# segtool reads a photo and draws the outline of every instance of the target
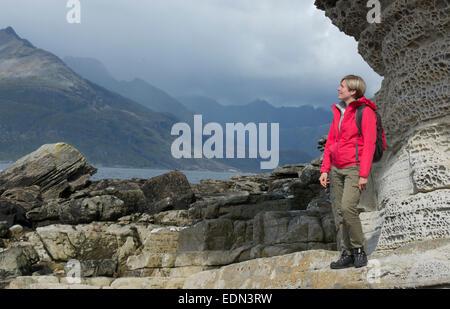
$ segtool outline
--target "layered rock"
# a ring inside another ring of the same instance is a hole
[[[384,77],[381,89],[376,94],[374,99],[383,118],[383,126],[386,132],[387,150],[381,162],[374,165],[373,171],[375,190],[378,196],[378,207],[383,217],[377,249],[395,248],[411,241],[446,237],[450,235],[450,213],[449,209],[450,193],[450,158],[448,153],[450,137],[450,93],[449,89],[450,81],[449,67],[450,39],[448,23],[450,18],[450,3],[443,0],[381,1],[381,23],[369,23],[366,18],[368,13],[367,1],[318,0],[314,2],[338,28],[358,41],[358,51],[364,59],[376,72]]]
[[[32,265],[38,261],[38,257],[36,252],[32,246],[21,246],[19,247],[14,247],[6,250],[0,253],[0,279],[6,279],[11,277],[15,277],[23,275],[31,275]]]
[[[317,289],[352,288],[406,288],[429,287],[448,287],[450,280],[450,239],[415,242],[388,253],[376,253],[371,256],[367,267],[359,268],[349,268],[337,271],[329,268],[329,261],[338,259],[339,253],[322,250],[315,250],[300,252],[269,258],[262,258],[226,266],[216,270],[205,271],[192,275],[185,279],[183,288],[192,289],[264,289],[268,288],[275,289],[310,288]]]
[[[37,186],[40,192],[44,198],[58,198],[67,196],[77,190],[86,186],[89,180],[90,176],[96,172],[95,168],[86,163],[86,159],[73,147],[65,143],[52,144],[44,145],[34,152],[18,160],[10,167],[0,173],[0,190],[3,194],[7,189],[18,188],[25,188],[33,186]]]
[[[189,205],[195,200],[195,196],[185,175],[177,170],[151,179],[134,179],[130,180],[112,179],[106,179],[98,181],[88,180],[96,171],[76,149],[66,143],[58,143],[43,146],[34,152],[20,159],[9,168],[0,173],[0,221],[6,221],[9,227],[16,224],[32,227],[44,226],[57,223],[70,224],[84,224],[96,221],[115,221],[121,217],[135,213],[156,214],[166,210],[180,209],[188,209]]]
[[[14,275],[54,275],[67,278],[75,269],[81,278],[104,276],[119,277],[123,276],[164,278],[163,284],[180,286],[183,278],[198,272],[246,260],[318,248],[334,249],[336,245],[333,220],[328,195],[317,183],[320,164],[302,164],[280,167],[271,173],[233,177],[229,180],[220,181],[204,179],[200,184],[190,184],[183,173],[174,171],[149,179],[106,179],[91,182],[88,177],[80,176],[94,171],[74,148],[66,144],[43,146],[37,151],[14,164],[12,168],[2,173],[4,190],[0,205],[6,221],[2,221],[2,237],[6,237],[5,246],[12,249],[18,243],[32,247],[37,251],[38,261],[27,259],[25,264],[33,267],[26,272],[19,271]],[[61,149],[69,152],[69,160],[83,163],[78,169],[58,168],[68,165],[56,160]],[[11,226],[18,223],[29,226],[24,229],[20,226]],[[44,174],[34,170],[39,168],[46,170]],[[37,281],[23,279],[32,285]],[[56,178],[54,188],[50,185]],[[78,185],[72,187],[74,180]],[[170,278],[176,280],[170,284]]]
[[[38,184],[26,183],[24,187],[9,187],[0,201],[0,209],[9,221],[0,221],[1,242],[0,258],[4,267],[0,269],[0,285],[15,288],[178,288],[194,286],[204,287],[197,278],[215,275],[219,271],[227,272],[228,266],[248,262],[249,272],[254,267],[259,267],[262,260],[272,257],[271,263],[296,252],[312,252],[305,255],[299,255],[303,262],[314,259],[325,268],[336,256],[336,230],[328,189],[321,188],[318,181],[321,158],[317,158],[310,164],[297,164],[280,167],[270,173],[231,177],[223,181],[205,179],[198,184],[190,184],[181,172],[175,171],[150,179],[133,179],[129,180],[107,179],[92,182],[88,180],[82,185],[61,191],[50,188],[43,192]],[[362,212],[363,229],[370,248],[375,248],[380,235],[380,211]],[[349,279],[346,275],[332,276],[336,288],[344,281],[352,280],[353,272]],[[317,266],[303,273],[296,273],[295,276],[316,276]],[[318,284],[308,283],[299,287],[323,287]],[[24,228],[16,223],[23,219],[29,226]],[[61,192],[57,198],[44,192]],[[235,286],[237,278],[223,286]],[[445,285],[445,276],[436,281]],[[362,211],[370,208],[363,203]],[[386,284],[396,286],[392,280]],[[242,282],[238,285],[250,287]],[[39,162],[29,163],[38,166]]]

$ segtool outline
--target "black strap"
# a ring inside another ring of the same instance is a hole
[[[361,136],[362,134],[362,130],[361,125],[363,112],[364,108],[368,105],[364,104],[357,107],[357,110],[355,118],[356,123],[359,133],[356,140],[356,162],[359,162],[358,145],[358,136]]]
[[[357,127],[359,131],[359,136],[363,135],[362,134],[361,121],[362,123],[363,112],[364,108],[368,105],[365,104],[363,105],[358,106],[355,119]]]

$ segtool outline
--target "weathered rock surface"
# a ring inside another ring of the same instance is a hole
[[[6,279],[11,277],[15,277],[23,275],[30,275],[32,270],[32,265],[37,262],[38,258],[37,254],[34,249],[30,245],[25,247],[14,247],[6,250],[0,253],[0,279]]]
[[[450,238],[437,240],[413,242],[397,249],[374,253],[369,258],[369,263],[367,267],[357,269],[351,268],[340,270],[330,270],[329,265],[330,261],[337,259],[340,253],[334,251],[318,250],[303,251],[275,257],[254,259],[249,261],[233,264],[210,270],[186,269],[181,273],[174,273],[170,276],[161,276],[161,271],[157,276],[112,278],[104,277],[80,278],[61,278],[54,276],[23,276],[13,279],[7,288],[14,289],[34,289],[41,288],[74,289],[99,288],[130,289],[187,288],[191,289],[206,288],[256,289],[273,288],[375,288],[408,288],[431,287],[449,287],[450,281]],[[150,266],[160,265],[161,259],[148,255],[137,258],[129,258],[130,263],[140,268]],[[205,254],[179,256],[176,263],[180,265],[191,264],[194,259],[197,264],[204,264]],[[165,263],[173,264],[173,258],[168,258]],[[213,259],[219,259],[219,255],[216,255]]]
[[[26,211],[32,210],[34,208],[42,206],[42,200],[39,186],[34,185],[29,187],[21,187],[9,189],[4,192],[1,196],[1,198],[10,202],[13,204],[22,206]]]
[[[93,260],[110,259],[117,254],[119,250],[126,242],[130,237],[133,241],[138,242],[137,230],[132,227],[117,224],[105,225],[96,223],[87,225],[53,225],[37,228],[36,231],[45,247],[52,260],[57,261],[68,261],[72,259],[83,260]]]
[[[80,260],[82,261],[75,260],[71,260],[64,266],[64,270],[68,278],[76,278],[101,277],[103,276],[108,277],[112,277],[116,274],[117,266],[117,260],[113,259],[102,259],[100,260]]]
[[[114,196],[110,195],[104,195],[100,196],[77,199],[70,199],[66,200],[62,199],[48,200],[40,207],[27,212],[26,217],[38,226],[47,225],[53,223],[76,224],[93,222],[94,221],[114,221],[121,217],[133,212],[133,207]]]
[[[8,228],[16,224],[29,225],[30,223],[26,217],[26,210],[20,205],[15,204],[6,199],[0,198],[0,221],[6,222]]]
[[[365,60],[376,72],[384,77],[381,89],[376,94],[374,100],[383,119],[383,127],[386,133],[387,150],[381,162],[373,166],[374,190],[378,196],[378,210],[383,210],[384,219],[381,223],[381,230],[377,246],[379,250],[395,248],[412,241],[448,237],[450,233],[450,193],[450,158],[449,154],[450,128],[449,114],[450,106],[450,79],[448,58],[450,53],[449,19],[450,2],[441,0],[381,1],[381,23],[368,23],[366,18],[368,12],[367,1],[318,0],[314,2],[338,28],[358,41],[358,51]]]
[[[107,179],[86,183],[55,197],[44,194],[39,185],[30,185],[6,190],[0,200],[5,220],[1,225],[3,248],[0,252],[9,266],[3,271],[0,285],[12,288],[180,288],[196,283],[196,274],[209,274],[246,261],[250,262],[248,272],[256,272],[252,268],[261,266],[258,259],[269,258],[277,259],[304,252],[302,258],[328,269],[330,261],[335,260],[338,253],[324,250],[336,250],[337,236],[328,189],[322,189],[318,183],[321,158],[316,158],[312,164],[296,164],[280,167],[271,173],[237,176],[224,181],[204,180],[199,184],[190,184],[181,172],[175,171],[150,179]],[[380,239],[382,222],[387,218],[400,219],[388,213],[387,209],[377,210],[368,199],[362,199],[361,218],[369,252],[373,252]],[[354,280],[340,275],[334,287],[347,286],[344,282]],[[323,287],[309,279],[299,287]],[[21,247],[32,248],[33,254],[14,249],[19,243]],[[389,281],[386,287],[394,287],[396,283]],[[444,285],[446,278],[436,280]],[[320,270],[314,265],[311,272]],[[385,260],[394,265],[397,261]],[[17,225],[23,219],[25,224]],[[374,252],[375,257],[382,252]],[[440,207],[437,199],[434,204]]]
[[[83,156],[73,147],[65,143],[52,144],[44,145],[34,152],[18,160],[10,167],[0,173],[0,192],[15,188],[21,188],[33,186],[38,186],[43,197],[46,198],[57,198],[66,196],[78,189],[86,186],[91,175],[95,173],[96,169],[88,164]]]
[[[152,213],[156,213],[168,210],[173,210],[188,209],[190,204],[195,201],[195,196],[185,175],[178,171],[173,171],[162,175],[154,177],[145,182],[141,189],[143,191],[148,203],[148,210],[145,212]]]
[[[331,270],[329,266],[330,262],[338,258],[339,252],[320,250],[304,251],[276,257],[257,259],[225,266],[219,269],[200,272],[186,278],[183,288],[195,289],[202,288],[250,289],[279,288],[391,288],[410,288],[440,286],[450,287],[450,239],[437,240],[411,243],[393,251],[381,253],[375,253],[369,257],[369,263],[367,267],[361,268],[349,268],[341,270]]]
[[[19,233],[3,232],[7,248],[18,241],[35,249],[38,259],[32,263],[34,275],[58,275],[57,283],[53,278],[43,282],[53,288],[66,286],[75,279],[77,285],[72,288],[83,288],[87,283],[86,278],[105,277],[153,277],[161,280],[120,280],[110,287],[135,286],[158,287],[181,287],[186,277],[198,272],[264,256],[272,256],[316,248],[335,248],[335,243],[329,198],[326,194],[316,195],[320,190],[316,183],[319,165],[300,164],[277,168],[275,172],[256,175],[237,176],[225,181],[205,180],[197,185],[190,184],[181,172],[175,171],[150,179],[108,179],[92,182],[63,191],[58,195],[48,195],[53,190],[50,186],[45,192],[40,185],[34,184],[6,190],[1,200],[6,205],[10,205],[7,213],[9,222],[4,223],[6,229],[21,220],[32,223],[33,231],[26,230]],[[22,282],[15,282],[12,286],[39,286],[39,281],[26,279]],[[80,278],[70,278],[76,270]],[[260,237],[259,233],[264,233],[266,237]],[[18,272],[14,276],[26,273]],[[36,157],[37,162],[43,158]]]

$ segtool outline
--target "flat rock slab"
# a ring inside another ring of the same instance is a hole
[[[353,267],[341,270],[330,270],[330,262],[338,259],[339,253],[335,251],[315,250],[301,252],[269,258],[262,258],[225,266],[216,270],[203,271],[186,278],[183,288],[194,289],[226,288],[231,289],[257,289],[274,288],[278,289],[293,288],[333,289],[338,288],[412,288],[436,286],[450,286],[450,238],[418,242],[409,244],[393,251],[377,252],[369,256],[369,263],[367,267],[357,269]]]

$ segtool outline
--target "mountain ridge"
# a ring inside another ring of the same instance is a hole
[[[102,86],[109,90],[120,94],[135,101],[148,108],[157,112],[165,112],[173,114],[180,120],[185,120],[192,117],[193,113],[169,94],[163,90],[150,84],[146,81],[140,78],[135,78],[129,81],[116,80],[102,62],[94,58],[85,58],[79,57],[67,56],[62,59],[73,71],[87,79]]]
[[[38,48],[19,37],[12,28],[0,29],[0,124],[3,134],[0,138],[0,155],[2,160],[14,160],[45,144],[63,141],[73,145],[83,153],[91,162],[106,165],[123,165],[136,167],[182,169],[227,170],[230,166],[210,160],[178,160],[170,156],[170,142],[173,138],[170,134],[171,126],[178,120],[168,113],[157,113],[133,101],[81,77],[66,65],[61,59],[49,52]]]

